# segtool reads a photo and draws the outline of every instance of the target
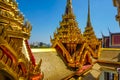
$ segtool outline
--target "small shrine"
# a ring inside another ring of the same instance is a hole
[[[52,47],[54,47],[62,58],[63,60],[68,66],[69,67],[77,69],[82,68],[82,66],[87,65],[92,65],[92,58],[90,56],[92,55],[93,58],[98,58],[98,54],[101,47],[100,43],[96,37],[93,30],[90,20],[90,7],[88,4],[88,17],[87,24],[85,30],[85,31],[82,35],[80,28],[79,30],[78,24],[75,18],[75,16],[73,12],[72,5],[72,0],[67,0],[67,2],[65,12],[63,16],[62,17],[62,21],[60,23],[60,27],[58,28],[57,29],[54,33],[53,39],[52,37],[51,39]]]

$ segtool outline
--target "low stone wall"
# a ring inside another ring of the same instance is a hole
[[[33,53],[38,52],[56,52],[55,48],[33,48],[31,49]]]

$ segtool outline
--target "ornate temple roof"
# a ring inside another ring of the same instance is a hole
[[[61,27],[57,28],[57,32],[54,33],[54,38],[52,39],[51,40],[53,44],[54,40],[56,40],[56,39],[60,41],[62,41],[62,43],[70,43],[68,42],[75,43],[79,43],[81,40],[81,35],[82,37],[80,29],[78,28],[78,24],[75,19],[75,15],[73,14],[72,5],[72,0],[67,0],[67,3],[64,15],[62,17],[62,21],[60,22],[60,26]]]
[[[56,51],[51,51],[53,50],[49,51],[43,50],[45,51],[33,51],[34,55],[36,59],[37,60],[42,59],[41,69],[44,73],[45,74],[44,79],[45,80],[61,80],[70,75],[74,73],[74,71],[70,70],[69,70],[60,57]],[[38,61],[37,62],[38,64]]]
[[[43,72],[46,74],[45,78],[46,80],[49,79],[54,80],[58,79],[62,80],[61,79],[65,80],[79,78],[77,79],[84,80],[97,80],[105,69],[111,70],[112,71],[116,71],[116,67],[117,69],[120,63],[116,62],[117,60],[118,62],[119,52],[120,51],[110,50],[112,51],[108,50],[101,49],[101,44],[96,37],[91,23],[90,16],[90,4],[89,0],[88,1],[88,15],[87,22],[84,34],[84,36],[82,35],[80,30],[75,19],[75,15],[73,14],[72,5],[72,0],[67,0],[67,3],[64,15],[62,17],[62,21],[60,22],[60,26],[54,34],[53,40],[51,37],[52,47],[56,48],[56,52],[51,52],[53,51],[47,52],[34,52],[36,59],[39,59],[41,57],[43,61],[42,68]],[[115,62],[115,63],[111,60],[112,58]],[[85,39],[85,43],[84,41]],[[110,56],[109,54],[110,52]],[[114,54],[115,52],[115,56]],[[115,64],[115,68],[114,66]],[[45,57],[42,57],[43,56]],[[108,56],[110,57],[107,57]]]
[[[90,17],[90,1],[88,0],[88,12],[87,21],[86,25],[85,30],[83,33],[83,35],[86,40],[91,47],[91,48],[95,49],[97,44],[98,46],[99,44],[100,43],[96,37],[96,36],[93,29]]]
[[[104,61],[109,61],[116,62],[120,62],[120,49],[118,48],[102,48],[101,52],[98,59]]]
[[[84,33],[83,32],[83,36],[89,40],[93,40],[91,39],[96,38],[97,39],[94,32],[91,22],[90,15],[90,1],[88,0],[88,11],[87,22]]]
[[[30,22],[24,20],[24,18],[23,14],[19,11],[17,2],[14,0],[0,0],[0,76],[2,76],[6,80],[28,80],[28,79],[30,80],[34,78],[38,79],[42,79],[43,77],[41,73],[39,68],[41,63],[41,60],[38,65],[36,65],[34,57],[32,53],[29,45],[28,40],[30,36],[30,33],[32,29]],[[0,78],[1,80],[1,77]]]
[[[21,33],[21,36],[25,38],[29,38],[30,36],[30,31],[32,30],[32,26],[31,26],[30,22],[24,20],[24,18],[23,14],[19,11],[17,2],[14,0],[0,0],[0,5],[1,3],[0,8],[0,25],[3,26],[7,26],[5,27],[8,31],[9,28],[9,31],[13,31],[10,33],[16,32],[13,34],[11,34],[12,36],[15,35],[18,37],[20,37],[20,34],[18,33]],[[22,36],[25,35],[27,36]],[[1,28],[3,28],[2,26]]]

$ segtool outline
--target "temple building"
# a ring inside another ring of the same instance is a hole
[[[85,30],[82,34],[76,23],[75,16],[73,13],[72,6],[72,0],[67,0],[67,3],[65,12],[63,16],[62,17],[62,21],[60,22],[60,26],[54,33],[53,39],[51,36],[52,47],[55,48],[58,54],[58,55],[66,65],[68,70],[73,71],[72,73],[63,79],[67,80],[71,79],[76,80],[76,79],[83,80],[118,80],[119,76],[119,68],[120,62],[119,64],[120,59],[119,57],[120,53],[120,49],[118,48],[102,48],[101,42],[98,39],[95,35],[90,18],[90,4],[89,0],[88,1],[88,12],[87,23],[85,29]],[[116,42],[115,36],[118,36],[116,35],[112,35],[113,41],[112,46],[116,46],[115,44],[120,42]]]
[[[120,33],[115,33],[109,32],[109,36],[106,36],[102,35],[102,47],[105,48],[120,48]]]
[[[39,67],[40,67],[41,63],[41,59],[38,65],[37,63],[36,65],[34,57],[30,48],[28,41],[32,27],[31,25],[28,21],[24,21],[24,17],[21,13],[18,8],[18,5],[15,0],[0,0],[0,80],[42,80],[43,76],[43,75]]]
[[[28,40],[30,37],[30,33],[32,29],[30,22],[24,20],[24,17],[18,9],[18,5],[15,0],[0,0],[0,80],[42,80],[44,76],[44,80],[119,80],[120,78],[120,48],[118,48],[120,45],[120,34],[118,33],[110,33],[110,36],[107,36],[107,37],[103,35],[102,41],[102,45],[101,42],[96,36],[92,24],[90,16],[90,1],[88,0],[88,11],[87,20],[84,32],[82,33],[80,28],[78,26],[75,15],[74,14],[72,6],[72,0],[67,0],[66,3],[65,11],[62,17],[62,21],[59,24],[59,26],[54,33],[53,37],[50,37],[51,42],[53,47],[51,50],[47,50],[47,49],[43,51],[33,49],[31,50],[29,45]],[[118,7],[118,11],[117,20],[120,21],[119,16],[119,0],[114,0],[114,4]],[[36,59],[37,61],[34,60]]]

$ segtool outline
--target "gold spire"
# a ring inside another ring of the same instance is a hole
[[[87,24],[88,28],[90,26],[93,26],[91,25],[90,14],[90,1],[88,0],[88,15],[87,20]]]
[[[55,40],[56,39],[61,39],[61,42],[66,43],[71,43],[69,42],[78,43],[80,41],[81,33],[81,31],[78,27],[78,25],[75,19],[75,15],[73,14],[72,7],[72,0],[67,0],[66,8],[65,13],[62,17],[62,21],[60,22],[60,26],[57,30],[55,34],[54,32],[55,37],[54,35]],[[77,39],[74,39],[75,38]]]
[[[66,11],[65,9],[65,14],[68,14],[73,13],[72,6],[72,0],[67,0]]]
[[[91,36],[95,35],[93,29],[92,24],[91,26],[90,13],[90,1],[88,0],[88,13],[87,22],[84,33],[83,32],[83,36],[87,38],[88,40]]]
[[[90,15],[90,1],[88,0],[88,13],[87,22],[84,33],[83,32],[83,36],[87,38],[89,41],[91,39],[92,41],[93,37],[96,38],[96,36],[95,36],[93,28],[91,24]]]
[[[83,35],[86,39],[88,43],[91,47],[94,51],[95,50],[97,45],[99,45],[99,43],[98,39],[97,39],[92,26],[91,24],[90,17],[90,1],[88,0],[88,15],[87,24],[85,28],[85,30],[83,34]]]

